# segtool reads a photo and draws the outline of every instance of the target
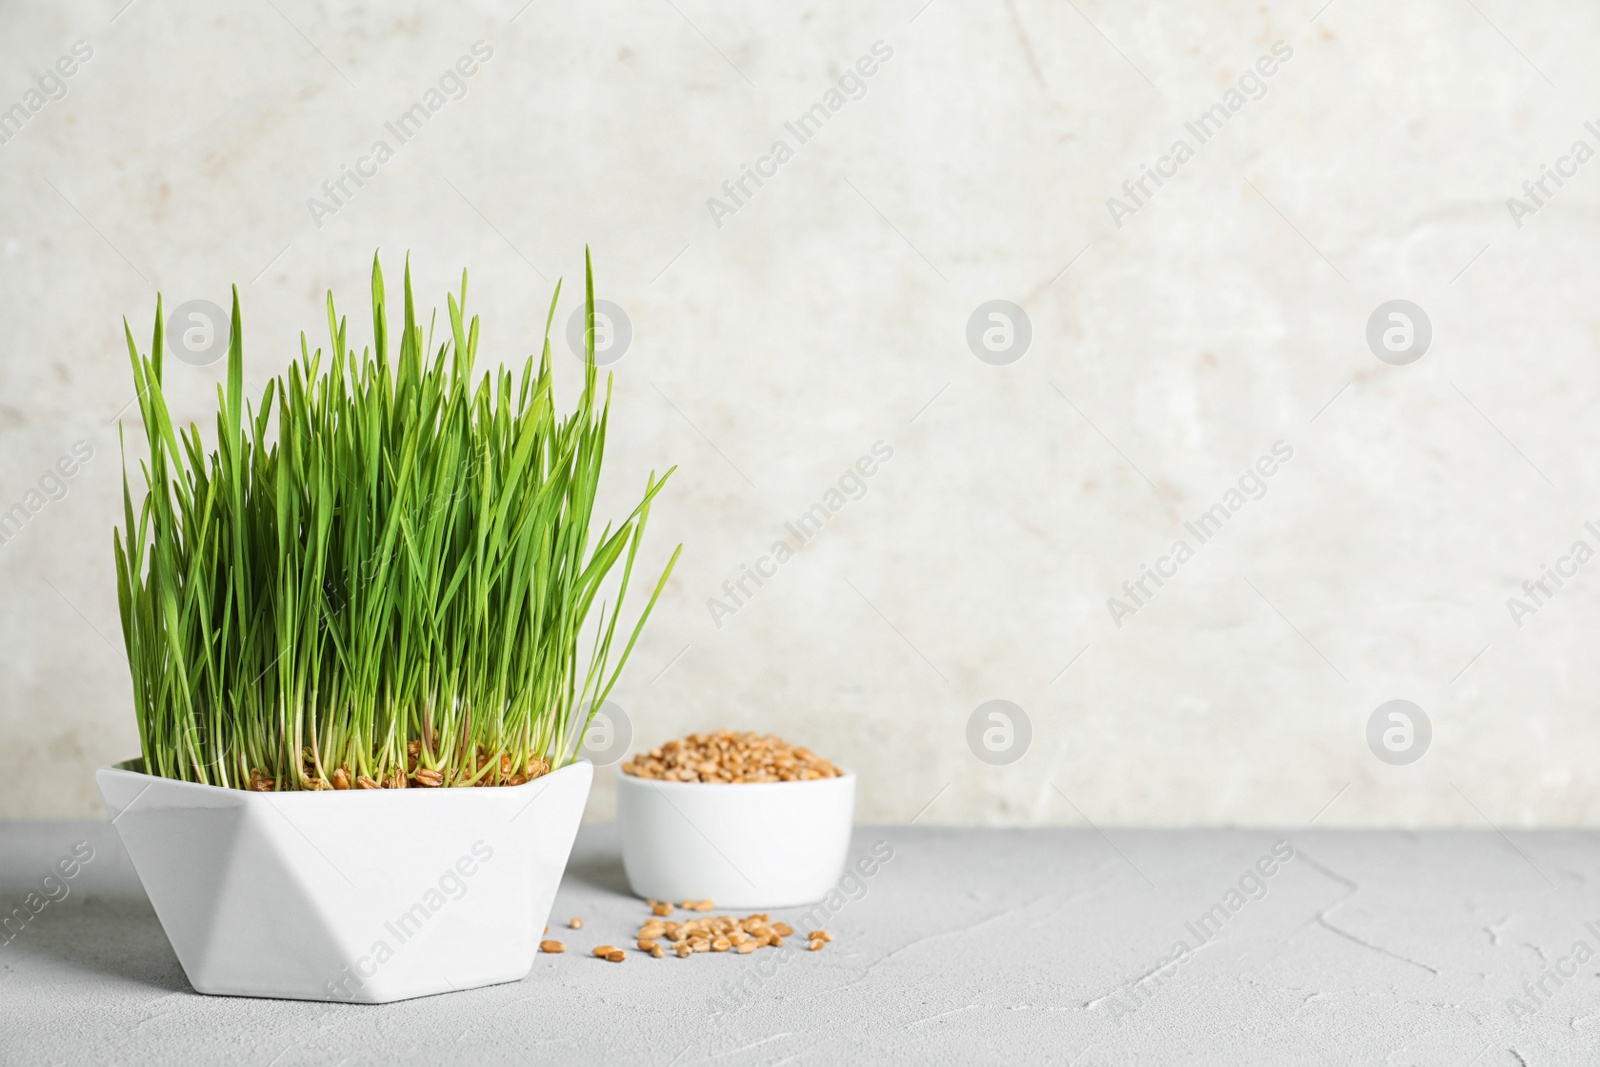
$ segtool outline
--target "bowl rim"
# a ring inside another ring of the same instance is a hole
[[[581,757],[564,766],[517,786],[498,786],[491,789],[469,788],[428,788],[416,787],[404,789],[294,790],[259,792],[231,787],[224,787],[149,774],[143,770],[143,756],[136,756],[97,768],[97,773],[112,773],[129,775],[153,783],[161,783],[233,798],[253,798],[253,802],[270,802],[276,798],[335,796],[343,794],[349,797],[367,796],[367,803],[378,797],[397,797],[409,795],[428,797],[470,795],[503,796],[543,784],[556,777],[583,764],[590,764],[591,776],[595,767],[587,757]],[[350,802],[318,799],[317,803]],[[420,801],[401,801],[415,803]]]
[[[694,790],[720,790],[736,787],[740,789],[767,790],[778,790],[830,785],[856,781],[857,775],[852,769],[840,768],[841,774],[834,777],[806,780],[767,782],[684,782],[642,777],[624,772],[619,767],[616,776],[619,784],[625,781],[632,787],[647,785],[685,791]]]

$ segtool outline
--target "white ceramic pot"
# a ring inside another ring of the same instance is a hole
[[[722,908],[786,907],[819,901],[836,884],[845,861],[853,822],[856,777],[848,772],[841,777],[799,782],[710,784],[660,781],[619,773],[617,780],[617,809],[624,864],[631,888],[638,896],[673,902],[709,899]]]
[[[592,766],[584,761],[516,787],[255,793],[147,776],[137,760],[97,771],[97,782],[123,844],[192,986],[200,993],[378,1003],[521,979],[529,972],[590,791]]]

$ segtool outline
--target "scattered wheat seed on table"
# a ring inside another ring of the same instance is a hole
[[[614,963],[622,963],[626,958],[625,952],[618,950],[614,950],[606,955],[604,959]]]
[[[819,938],[815,938],[809,941],[808,950],[813,952],[821,950],[824,946],[825,942]]]
[[[576,930],[583,928],[583,922],[581,918],[575,917],[569,921],[569,927]]]
[[[594,956],[600,958],[606,958],[612,953],[616,951],[615,946],[607,944],[595,947],[592,951]]]
[[[565,944],[559,941],[553,940],[542,940],[539,947],[542,952],[554,954],[564,953],[567,950]]]

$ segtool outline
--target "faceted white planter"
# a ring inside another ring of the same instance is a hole
[[[711,899],[719,907],[750,908],[794,906],[819,901],[835,886],[845,862],[852,832],[856,776],[848,771],[841,777],[795,782],[706,784],[656,780],[617,774],[617,812],[625,870],[632,890],[641,897],[670,901]]]
[[[254,793],[147,776],[132,761],[96,772],[112,820],[191,984],[199,993],[379,1003],[521,979],[528,974],[579,824],[593,777],[586,760],[516,787]]]

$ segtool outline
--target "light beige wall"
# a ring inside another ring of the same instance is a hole
[[[1600,660],[1588,652],[1600,613],[1600,564],[1587,566],[1518,627],[1506,601],[1600,522],[1595,287],[1600,163],[1589,162],[1520,220],[1506,202],[1580,140],[1597,149],[1596,9],[1587,4],[1137,3],[944,0],[798,6],[550,0],[365,7],[287,1],[208,8],[139,2],[11,7],[0,19],[0,107],[12,106],[80,39],[94,54],[0,151],[0,509],[19,502],[78,441],[93,456],[0,552],[0,816],[97,813],[91,770],[136,748],[109,551],[120,510],[117,435],[132,397],[118,318],[148,338],[154,301],[244,297],[247,360],[256,381],[286,365],[331,285],[358,322],[371,250],[411,258],[431,302],[468,266],[488,353],[518,361],[536,344],[555,277],[567,277],[559,321],[574,307],[585,242],[594,247],[600,294],[627,309],[635,340],[617,369],[609,503],[619,508],[651,467],[681,466],[655,518],[652,559],[684,540],[684,559],[617,695],[642,743],[722,724],[780,732],[861,771],[861,818],[986,823],[1305,823],[1456,824],[1594,823],[1600,816]],[[881,440],[893,457],[734,615],[714,620],[708,602]],[[1374,708],[1397,697],[1425,708],[1435,731],[1428,753],[1408,767],[1380,762],[1363,736]],[[968,316],[992,298],[1025,307],[1034,337],[1020,361],[993,367],[968,350]],[[996,698],[1026,709],[1032,747],[1009,767],[980,763],[965,740],[973,709]],[[1400,297],[1423,307],[1433,345],[1409,367],[1381,363],[1364,336],[1373,309]],[[1184,530],[1280,440],[1294,455],[1204,546]],[[407,144],[384,130],[480,40],[493,55]],[[1280,40],[1292,55],[1205,145],[1185,129]],[[804,145],[786,129],[880,41],[892,54]],[[1197,552],[1119,627],[1106,602],[1183,537]],[[382,139],[397,151],[337,212],[314,221],[307,200]],[[1131,215],[1107,204],[1182,137],[1197,151]],[[731,215],[707,204],[782,137],[794,154]],[[208,425],[221,366],[173,368],[170,387],[179,411]],[[591,813],[611,812],[608,771]]]

